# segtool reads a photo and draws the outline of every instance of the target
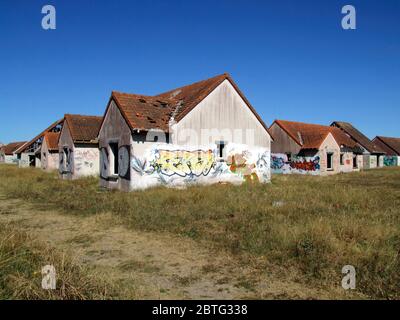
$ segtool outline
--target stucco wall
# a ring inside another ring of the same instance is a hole
[[[61,131],[59,139],[59,174],[62,179],[72,179],[74,176],[74,154],[75,148],[73,140],[71,136],[68,124],[65,122]],[[68,150],[69,159],[66,158],[66,153],[64,150]]]
[[[53,151],[49,151],[48,149],[46,140],[44,140],[41,146],[41,168],[44,170],[49,171],[58,170],[59,162],[59,156],[58,152]]]
[[[353,168],[353,153],[351,152],[344,152],[340,153],[343,155],[343,164],[340,164],[340,168],[339,166],[340,171],[345,173],[354,171]]]
[[[87,147],[79,147],[75,146],[74,151],[74,169],[73,178],[77,178],[87,176],[99,176],[99,167],[100,162],[99,155],[99,150],[97,146]]]
[[[320,157],[321,175],[328,175],[335,174],[339,172],[340,172],[340,148],[336,141],[330,133],[329,133],[324,141],[321,145],[318,154]],[[328,171],[327,166],[327,154],[329,153],[333,153],[333,169]]]
[[[0,161],[1,162],[3,162],[7,164],[18,164],[18,160],[16,155],[7,155],[3,154],[2,156],[1,154],[2,161]]]

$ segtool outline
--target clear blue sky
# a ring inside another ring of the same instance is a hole
[[[138,1],[64,0],[0,0],[0,142],[30,139],[65,113],[73,113],[103,115],[111,90],[148,94],[155,94],[228,71],[268,125],[276,118],[326,124],[334,120],[349,121],[371,138],[377,135],[400,136],[400,0],[301,1],[297,0],[270,1],[230,0],[223,1],[187,0]],[[57,29],[46,31],[41,28],[41,7],[46,4],[55,5],[57,12]],[[353,4],[357,11],[357,30],[342,30],[341,25],[341,7],[347,4]]]

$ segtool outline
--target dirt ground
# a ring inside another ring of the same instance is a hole
[[[267,269],[263,275],[249,267],[243,268],[237,259],[226,253],[208,248],[190,239],[166,234],[134,231],[126,228],[121,224],[115,222],[115,217],[111,218],[111,213],[84,217],[51,210],[19,200],[9,200],[0,194],[0,223],[13,223],[33,235],[36,239],[47,243],[58,250],[69,254],[80,263],[88,266],[117,282],[122,291],[135,292],[134,296],[143,299],[275,299],[283,298],[296,299],[337,297],[339,292],[326,292],[319,289],[307,288],[293,281],[287,281],[271,275]]]

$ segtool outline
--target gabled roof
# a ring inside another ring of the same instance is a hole
[[[45,133],[49,132],[56,128],[58,125],[62,125],[64,121],[64,119],[60,119],[53,123],[47,128],[24,145],[16,150],[15,153],[21,153],[28,149],[31,146],[38,140],[41,138],[44,138]]]
[[[280,120],[273,121],[278,125],[303,149],[319,149],[321,145],[330,132],[334,138],[339,146],[353,149],[356,151],[357,144],[339,129],[334,127],[327,126],[321,125],[290,121]]]
[[[44,138],[45,139],[47,147],[49,151],[54,151],[58,150],[58,142],[59,140],[60,132],[46,132]]]
[[[169,130],[169,124],[172,119],[178,122],[192,110],[225,80],[229,81],[268,133],[268,128],[232,79],[229,74],[225,73],[205,80],[171,90],[161,94],[153,96],[148,96],[124,93],[113,91],[109,101],[114,100],[126,121],[132,130],[141,130],[160,129],[166,132]]]
[[[384,151],[374,144],[371,140],[349,123],[348,122],[334,121],[331,125],[339,128],[348,134],[355,141],[369,152],[372,153],[384,153]]]
[[[68,125],[69,130],[72,138],[74,142],[91,143],[96,143],[99,131],[103,118],[99,116],[76,115],[74,114],[65,114],[65,121]]]
[[[376,144],[389,155],[396,155],[400,156],[400,138],[378,136],[374,138],[373,142]]]
[[[5,155],[13,155],[13,154],[15,151],[26,143],[26,141],[22,141],[24,142],[12,142],[6,145],[4,145],[1,147],[1,151],[4,152]]]

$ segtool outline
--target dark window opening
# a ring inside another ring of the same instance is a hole
[[[111,161],[110,165],[112,172],[111,170],[111,174],[116,175],[118,175],[118,170],[119,166],[118,161],[118,143],[110,143],[111,157]]]
[[[224,158],[224,153],[225,155],[224,151],[226,144],[226,142],[222,141],[218,141],[216,142],[217,146],[218,157],[220,158]]]
[[[344,165],[344,155],[342,152],[340,155],[340,165]]]
[[[327,153],[327,169],[329,170],[333,170],[333,153]]]
[[[293,161],[292,160],[292,156],[291,153],[286,153],[288,163],[289,162]]]
[[[35,167],[35,162],[36,160],[34,155],[29,155],[29,166],[31,167]]]

